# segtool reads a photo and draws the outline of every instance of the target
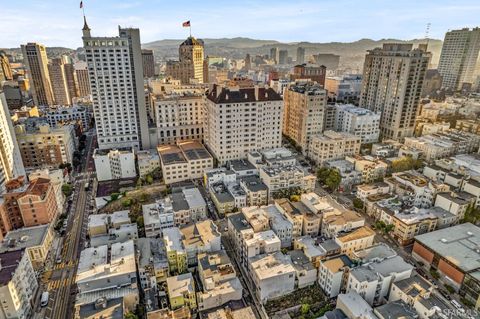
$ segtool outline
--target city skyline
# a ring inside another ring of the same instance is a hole
[[[254,1],[248,1],[237,4],[216,3],[212,1],[204,1],[200,4],[187,1],[178,1],[173,4],[166,4],[159,1],[92,1],[87,0],[83,3],[92,34],[113,35],[117,32],[117,25],[124,27],[138,27],[141,31],[142,43],[165,39],[182,39],[188,36],[189,30],[181,26],[182,21],[190,20],[192,24],[192,35],[201,38],[230,38],[242,36],[256,39],[275,40],[282,42],[352,42],[363,38],[412,40],[424,38],[427,23],[431,23],[430,38],[442,39],[448,30],[475,26],[476,18],[480,13],[480,5],[470,0],[456,1],[444,0],[433,3],[428,1],[416,2],[409,0],[401,6],[391,1],[372,1],[367,4],[350,1],[321,1],[315,2],[304,0],[293,4],[286,1],[267,1],[260,4]],[[4,15],[4,31],[0,36],[1,46],[5,48],[19,47],[23,43],[35,41],[48,46],[58,46],[76,48],[81,46],[82,11],[77,0],[71,0],[59,3],[49,0],[43,1],[27,0],[21,10],[13,3],[2,3]]]

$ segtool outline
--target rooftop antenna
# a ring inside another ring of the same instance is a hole
[[[427,52],[429,41],[429,36],[431,25],[430,21],[428,24],[427,22],[425,35],[426,43],[426,50]]]

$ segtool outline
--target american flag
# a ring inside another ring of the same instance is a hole
[[[185,27],[190,27],[190,20],[187,21],[182,23],[182,26]]]
[[[84,8],[83,7],[83,1],[81,1],[80,4],[80,9]]]

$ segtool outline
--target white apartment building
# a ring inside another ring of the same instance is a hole
[[[235,269],[225,251],[219,251],[212,253],[202,253],[198,255],[198,273],[203,287],[203,291],[197,293],[197,301],[199,310],[205,310],[221,306],[230,301],[242,299],[242,286],[236,275]]]
[[[277,164],[269,166],[262,166],[260,169],[260,178],[267,187],[269,192],[269,198],[278,191],[288,189],[297,188],[307,192],[313,191],[315,187],[316,178],[313,174],[307,173],[298,166],[294,165],[284,166]]]
[[[246,158],[249,152],[272,148],[281,147],[282,129],[283,99],[273,89],[266,87],[243,88],[233,87],[226,88],[216,85],[207,97],[206,104],[204,140],[208,148],[221,165],[230,160]]]
[[[167,184],[181,182],[186,180],[202,178],[206,171],[213,168],[213,159],[210,154],[200,142],[192,140],[187,141],[180,141],[175,145],[159,145],[157,149],[160,159],[164,182]]]
[[[175,226],[179,226],[201,221],[207,219],[207,206],[205,201],[198,188],[186,188],[181,191],[176,192],[170,195],[172,206],[174,218],[174,222]]]
[[[0,318],[9,318],[26,319],[31,318],[33,311],[32,305],[38,285],[34,269],[26,251],[22,249],[6,252],[0,254],[1,265],[0,272],[0,294],[1,298],[0,309]]]
[[[360,106],[381,114],[380,125],[381,134],[383,138],[402,139],[407,136],[413,136],[416,118],[419,113],[420,95],[431,55],[426,51],[424,46],[413,50],[413,44],[391,43],[385,43],[382,48],[376,48],[367,52],[363,69],[363,77]]]
[[[79,105],[75,105],[71,107],[65,107],[51,108],[47,111],[45,115],[50,126],[53,127],[67,123],[80,123],[83,131],[89,130],[90,124],[90,113],[87,107]]]
[[[221,234],[212,220],[205,220],[199,222],[193,223],[180,228],[182,236],[183,248],[184,246],[187,256],[187,261],[189,266],[197,266],[197,256],[199,253],[212,252],[217,252],[221,250]]]
[[[98,181],[102,181],[136,177],[135,158],[134,150],[126,148],[127,149],[113,149],[109,150],[95,149],[93,156]]]
[[[157,95],[152,97],[152,107],[153,119],[156,125],[158,144],[173,144],[183,140],[203,140],[204,120],[204,108],[205,102],[203,93],[189,92],[185,92],[181,94]]]
[[[351,134],[332,131],[326,131],[321,135],[317,135],[312,137],[307,153],[307,154],[318,166],[328,161],[342,159],[346,156],[358,154],[360,153],[361,138]]]
[[[446,33],[445,36],[438,66],[438,70],[442,77],[442,87],[454,90],[460,90],[464,83],[474,84],[475,78],[475,72],[480,49],[480,27],[471,29],[467,28],[456,30],[452,30]]]
[[[318,84],[314,82],[297,82],[288,87],[284,93],[284,105],[283,128],[283,134],[291,138],[297,145],[301,147],[302,151],[306,152],[312,136],[323,132],[324,115],[327,102],[327,91]]]
[[[12,179],[21,176],[25,176],[25,171],[22,159],[16,139],[13,125],[4,93],[0,91],[0,194],[5,190],[5,183]]]
[[[340,132],[346,132],[361,138],[362,143],[373,143],[378,142],[380,131],[380,113],[376,113],[367,109],[354,106],[350,104],[345,104],[341,105],[336,105],[335,124],[335,131]]]
[[[160,159],[158,154],[156,150],[155,149],[152,149],[148,150],[140,151],[136,152],[137,160],[137,164],[139,173],[139,177],[142,178],[146,177],[146,175],[150,174],[155,170],[160,167]]]
[[[325,87],[329,94],[333,94],[337,101],[341,101],[358,100],[361,92],[362,74],[349,74],[338,77],[326,77],[325,83]]]
[[[85,19],[83,30],[83,41],[88,68],[94,115],[97,129],[99,149],[125,148],[146,149],[151,147],[149,138],[147,114],[144,95],[144,87],[140,35],[139,29],[127,28],[119,28],[119,37],[92,37]]]
[[[343,286],[345,279],[346,275],[353,263],[348,256],[344,255],[340,255],[340,256],[325,260],[320,261],[320,265],[318,273],[318,282],[320,286],[327,296],[331,298],[338,296]]]
[[[244,253],[243,260],[248,260],[253,257],[263,254],[268,254],[277,252],[281,250],[281,242],[279,238],[273,230],[267,230],[254,233],[250,233],[244,236],[242,244],[242,250]]]
[[[389,257],[382,259],[379,258],[373,261],[368,262],[360,266],[353,269],[349,272],[348,279],[346,283],[346,292],[348,293],[354,291],[358,293],[369,305],[374,305],[383,303],[390,290],[392,283],[408,278],[411,276],[414,266],[404,261],[401,257],[396,255],[397,256]]]
[[[277,298],[292,292],[295,290],[295,269],[291,263],[291,259],[280,252],[275,252],[277,253],[269,254],[259,255],[250,259],[249,264],[249,273],[254,284],[257,297],[262,303],[266,303],[270,299]]]
[[[155,203],[144,205],[142,207],[142,211],[144,220],[144,224],[146,237],[153,238],[162,235],[162,230],[166,228],[170,228],[175,226],[174,219],[174,214],[171,200],[168,196],[167,198],[157,200]]]
[[[76,304],[78,306],[94,302],[98,299],[99,294],[109,300],[114,298],[123,297],[125,309],[132,311],[138,303],[139,299],[136,278],[136,263],[134,242],[132,240],[122,243],[113,243],[110,248],[106,245],[88,248],[82,251],[80,257],[76,277],[76,283],[79,291],[77,295]]]

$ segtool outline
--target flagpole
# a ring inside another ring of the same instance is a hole
[[[190,37],[192,37],[191,32],[191,22],[189,22],[189,25]]]

